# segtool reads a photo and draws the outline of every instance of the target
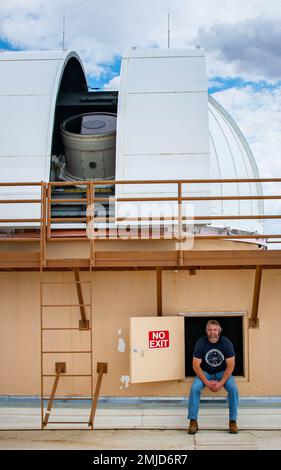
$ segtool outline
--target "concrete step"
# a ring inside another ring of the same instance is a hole
[[[170,406],[120,406],[103,406],[97,409],[94,425],[95,429],[186,429],[188,424],[186,407]],[[273,407],[246,407],[244,406],[239,409],[239,417],[238,422],[240,430],[281,430],[281,409]],[[0,406],[0,429],[40,429],[41,423],[41,412],[40,408],[30,407],[22,407]],[[86,421],[85,425],[69,425],[49,424],[48,429],[57,429],[69,427],[88,429],[87,422],[91,408],[69,407],[62,408],[58,407],[52,410],[50,417],[50,421]],[[212,406],[207,408],[202,406],[199,416],[199,425],[201,430],[209,429],[216,430],[224,430],[228,428],[228,411],[227,407],[216,407]]]

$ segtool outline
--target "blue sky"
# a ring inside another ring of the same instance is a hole
[[[104,63],[105,71],[101,76],[97,77],[91,76],[91,75],[87,77],[89,87],[93,88],[97,87],[98,88],[103,89],[104,85],[114,78],[120,75],[121,61],[121,56],[116,56],[111,63],[105,64]]]
[[[0,36],[0,51],[1,49],[4,50],[19,50],[19,48],[15,47],[17,46],[14,46],[7,41],[8,40],[2,39]]]
[[[213,77],[209,85],[208,90],[210,94],[211,94],[232,88],[236,88],[241,89],[245,87],[250,87],[253,91],[272,90],[280,88],[281,84],[281,80],[274,83],[270,83],[265,80],[254,81],[250,80],[245,80],[240,77]]]

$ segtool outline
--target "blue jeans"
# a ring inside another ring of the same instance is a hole
[[[200,399],[201,392],[205,386],[204,384],[198,376],[196,376],[193,382],[190,392],[188,406],[188,419],[198,419],[198,411]],[[228,393],[227,397],[228,401],[229,411],[229,419],[234,421],[238,420],[237,419],[239,396],[238,389],[234,377],[231,375],[225,383],[224,387]],[[224,374],[224,371],[213,374],[210,374],[204,371],[205,376],[209,380],[215,380],[220,381]]]

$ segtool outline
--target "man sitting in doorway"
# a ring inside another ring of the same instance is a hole
[[[193,368],[196,374],[190,392],[188,407],[188,418],[190,422],[188,433],[195,434],[198,430],[198,413],[201,391],[206,386],[213,392],[218,392],[223,386],[228,393],[229,419],[229,432],[233,434],[238,434],[238,428],[236,423],[237,417],[239,396],[237,386],[234,378],[232,374],[235,364],[235,354],[232,342],[227,338],[221,335],[222,329],[220,324],[215,320],[208,320],[206,327],[206,336],[201,337],[196,343],[193,354]]]

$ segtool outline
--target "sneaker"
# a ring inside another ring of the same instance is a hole
[[[229,433],[233,434],[237,434],[238,433],[238,429],[236,421],[229,421]]]
[[[198,429],[198,424],[197,420],[193,419],[192,420],[191,418],[189,427],[188,432],[188,434],[193,434],[197,433]]]

